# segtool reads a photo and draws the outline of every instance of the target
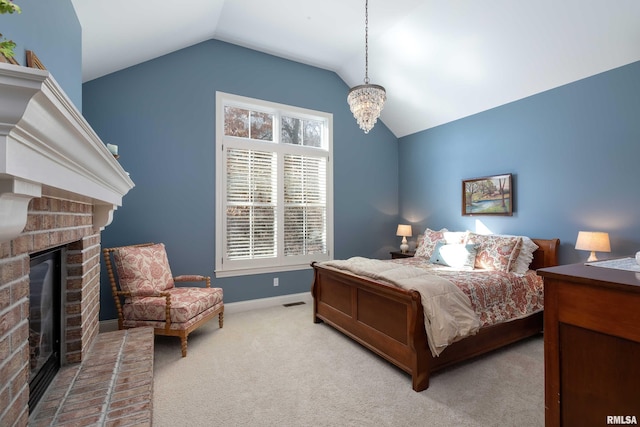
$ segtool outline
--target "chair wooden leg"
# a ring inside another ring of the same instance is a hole
[[[187,340],[188,338],[186,334],[182,336],[181,337],[181,345],[182,357],[186,357],[187,355]]]
[[[219,327],[221,328],[223,327],[224,319],[224,313],[223,311],[219,313]]]

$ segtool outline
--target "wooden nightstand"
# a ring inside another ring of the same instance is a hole
[[[415,251],[409,251],[405,253],[403,253],[400,251],[392,251],[390,252],[392,260],[393,259],[402,258],[409,258],[414,256],[415,255]]]

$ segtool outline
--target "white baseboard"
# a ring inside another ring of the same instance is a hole
[[[225,303],[225,315],[247,311],[266,308],[302,301],[306,303],[312,303],[313,299],[310,292],[303,292],[305,293],[292,294],[274,297],[263,298],[232,303]],[[100,333],[118,330],[118,319],[111,319],[109,320],[100,321],[99,330]]]
[[[303,292],[305,293],[292,294],[280,296],[257,299],[225,304],[225,314],[235,313],[252,310],[266,308],[291,303],[302,301],[306,303],[312,303],[313,299],[310,292]]]

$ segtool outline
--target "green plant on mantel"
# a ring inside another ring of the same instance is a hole
[[[0,0],[0,14],[6,14],[21,13],[21,9],[18,5],[14,4],[12,0]],[[0,53],[6,57],[11,58],[15,55],[14,50],[16,46],[15,41],[3,39],[0,43]],[[2,37],[1,33],[0,37]]]

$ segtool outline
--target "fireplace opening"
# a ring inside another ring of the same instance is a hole
[[[29,312],[29,354],[30,366],[29,389],[29,413],[33,410],[60,368],[61,362],[61,310],[62,262],[63,248],[57,248],[31,255],[29,279],[30,283]]]

